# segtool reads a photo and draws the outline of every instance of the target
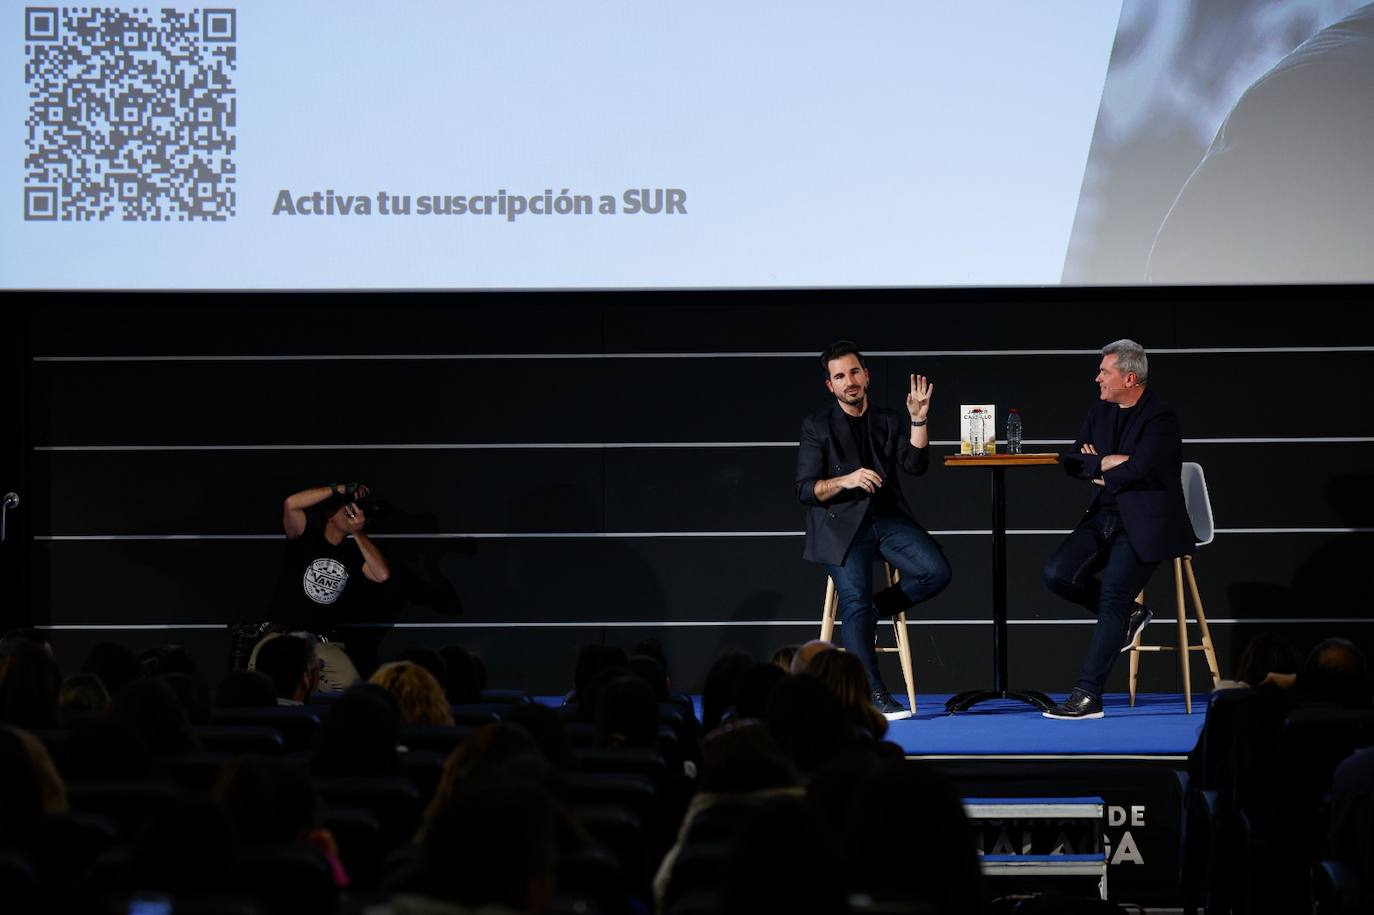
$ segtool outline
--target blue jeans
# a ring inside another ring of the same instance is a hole
[[[836,586],[843,647],[861,660],[873,690],[886,690],[880,675],[875,648],[875,632],[880,610],[884,616],[889,616],[936,595],[946,588],[951,578],[950,566],[938,544],[925,530],[906,518],[890,516],[871,516],[862,523],[841,565],[827,565],[827,569]],[[875,595],[873,591],[873,566],[879,555],[901,574],[899,583]]]
[[[1052,591],[1098,616],[1089,651],[1076,685],[1099,698],[1123,644],[1136,596],[1145,586],[1159,562],[1143,562],[1132,548],[1117,511],[1103,510],[1086,517],[1065,539],[1046,563],[1043,571],[1045,583]]]

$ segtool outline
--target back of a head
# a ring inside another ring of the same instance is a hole
[[[776,684],[770,693],[766,714],[769,729],[783,752],[804,772],[815,771],[851,746],[854,736],[849,717],[836,694],[813,676],[788,676]]]
[[[845,890],[834,865],[827,838],[820,830],[814,814],[799,798],[767,801],[748,813],[733,841],[722,869],[718,910],[724,915],[755,915],[762,912],[785,912],[791,915],[829,915],[845,911]]]
[[[237,845],[227,813],[218,803],[204,796],[185,794],[174,803],[164,805],[145,820],[133,842],[133,876],[141,889],[173,893],[204,894],[231,889],[235,884],[237,865]]]
[[[447,699],[452,704],[477,703],[480,699],[479,677],[474,656],[461,646],[451,645],[443,648],[439,652],[445,663],[446,677],[443,682]]]
[[[753,658],[743,650],[729,650],[717,657],[707,672],[702,693],[702,732],[706,733],[718,726],[725,718],[732,706],[739,676],[754,664]]]
[[[836,650],[834,645],[827,641],[813,640],[802,644],[793,654],[790,663],[790,673],[795,674],[805,673],[813,660],[823,653]]]
[[[765,717],[768,699],[773,687],[788,675],[778,665],[771,663],[757,663],[741,672],[736,682],[733,704],[739,717],[745,719],[755,718],[760,719]]]
[[[65,726],[77,719],[104,713],[109,707],[110,697],[104,685],[98,677],[92,674],[78,674],[64,680],[58,693],[59,715],[60,723]]]
[[[43,647],[30,641],[24,641],[14,645],[8,654],[0,657],[0,722],[31,730],[45,730],[57,727],[61,674],[57,663]]]
[[[1367,707],[1370,703],[1371,694],[1366,655],[1357,645],[1343,638],[1329,638],[1315,646],[1308,655],[1301,680],[1305,698],[1322,702],[1334,702],[1357,707]]]
[[[580,649],[575,663],[574,678],[574,695],[579,703],[582,701],[584,692],[595,677],[607,668],[628,668],[628,656],[624,650],[614,646],[609,646],[591,642]]]
[[[801,781],[795,767],[781,749],[764,723],[756,720],[745,720],[721,726],[710,733],[703,742],[701,790],[711,792],[743,793],[795,786]]]
[[[383,688],[393,695],[397,701],[402,725],[453,725],[452,714],[442,686],[426,668],[409,661],[395,661],[383,665],[369,678],[369,682]]]
[[[278,698],[293,699],[302,685],[302,678],[308,674],[315,659],[315,648],[311,642],[302,637],[285,634],[264,642],[258,650],[255,661],[255,669],[271,679]]]
[[[792,673],[792,663],[801,645],[793,644],[787,644],[776,649],[770,659],[770,663],[775,664],[786,673]]]
[[[557,859],[556,841],[557,821],[554,803],[542,789],[528,783],[511,780],[497,781],[461,788],[435,811],[424,838],[426,865],[421,884],[425,893],[466,906],[503,905],[519,911],[544,911],[551,894]]]
[[[815,677],[835,692],[856,726],[861,727],[877,739],[887,734],[888,722],[871,704],[869,683],[862,662],[852,653],[837,651],[828,651],[816,655],[807,666],[806,675]]]
[[[211,696],[207,685],[198,676],[180,672],[163,673],[160,678],[170,686],[180,701],[192,725],[205,725],[210,723],[211,715]]]
[[[159,756],[188,752],[200,749],[192,728],[190,719],[172,687],[162,678],[139,679],[129,684],[113,699],[110,710],[110,719],[129,724],[152,755]]]
[[[216,688],[214,695],[214,707],[219,708],[249,708],[272,707],[276,706],[277,694],[275,685],[267,675],[258,670],[239,670],[228,673]]]
[[[233,823],[240,842],[245,845],[252,845],[295,842],[316,824],[317,798],[313,785],[304,769],[284,761],[256,755],[240,755],[225,765],[211,795],[223,804]]]
[[[1305,666],[1308,672],[1322,671],[1328,673],[1349,676],[1362,676],[1366,673],[1367,663],[1363,651],[1351,641],[1341,638],[1327,638],[1314,647],[1309,654]]]
[[[311,758],[311,771],[318,776],[359,776],[394,775],[398,769],[399,712],[394,698],[382,688],[366,683],[351,688],[331,704],[316,732]]]
[[[45,748],[39,740],[25,731],[0,724],[0,846],[8,839],[20,840],[32,823],[44,814],[64,812],[67,808],[64,784]]]
[[[1302,663],[1302,658],[1289,642],[1281,636],[1271,633],[1261,633],[1248,642],[1236,664],[1235,680],[1258,687],[1269,672],[1290,674],[1297,673]]]
[[[881,900],[929,904],[940,915],[979,911],[984,900],[974,834],[953,784],[932,765],[911,759],[882,763],[855,792],[843,840],[853,889]],[[895,859],[907,862],[908,866],[894,872],[888,862]]]
[[[670,687],[667,675],[661,662],[649,655],[631,655],[628,660],[628,668],[652,689],[656,700],[661,703],[669,701]]]
[[[447,664],[444,658],[438,651],[418,646],[411,646],[400,651],[394,660],[414,663],[428,671],[438,683],[443,684],[447,681]]]
[[[483,726],[465,735],[448,757],[427,814],[427,819],[432,817],[440,806],[446,803],[467,783],[503,776],[513,761],[530,756],[540,757],[537,744],[527,731],[515,724],[500,722]]]
[[[179,673],[193,676],[199,676],[198,666],[194,658],[187,649],[179,645],[172,644],[149,649],[138,656],[146,676],[159,676],[172,673]]]
[[[659,720],[658,708],[659,702],[652,689],[638,676],[628,675],[613,679],[597,691],[595,718],[595,739],[599,746],[621,746],[645,748],[653,746],[657,736]]]
[[[632,658],[637,655],[647,656],[655,659],[667,674],[668,668],[668,660],[661,640],[650,637],[639,640],[632,645],[628,653]]]
[[[538,703],[522,703],[513,705],[504,711],[501,721],[526,729],[537,745],[540,752],[551,764],[560,769],[570,768],[572,761],[572,748],[563,717],[554,709]]]
[[[105,642],[97,644],[91,648],[81,668],[81,672],[93,674],[99,677],[112,697],[124,688],[127,684],[144,676],[143,667],[137,655],[128,647],[118,643]]]
[[[0,638],[0,657],[7,655],[19,645],[26,643],[35,644],[51,654],[51,646],[47,636],[41,631],[32,627],[22,627],[6,631]]]

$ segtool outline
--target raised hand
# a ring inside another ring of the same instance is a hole
[[[906,403],[909,414],[913,420],[921,420],[926,419],[929,409],[934,387],[925,376],[911,374],[910,389]]]

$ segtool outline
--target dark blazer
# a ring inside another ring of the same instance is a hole
[[[1070,475],[1087,481],[1101,475],[1105,490],[1115,496],[1126,535],[1141,561],[1157,562],[1192,553],[1196,543],[1181,487],[1182,442],[1178,419],[1174,409],[1147,389],[1132,411],[1115,452],[1128,455],[1131,459],[1106,472],[1100,470],[1101,457],[1111,453],[1118,405],[1100,400],[1090,411],[1080,433],[1065,458],[1065,469]],[[1083,454],[1080,449],[1086,442],[1095,445],[1098,455]],[[1097,492],[1087,513],[1096,511],[1103,492]]]
[[[861,453],[842,408],[836,403],[825,410],[807,417],[802,424],[795,487],[799,501],[808,506],[804,558],[809,561],[836,565],[841,563],[861,524],[869,505],[870,495],[861,488],[841,491],[825,504],[817,500],[813,491],[817,480],[840,476],[861,468]],[[897,487],[893,492],[897,508],[909,517],[911,513],[903,498],[896,474],[900,472],[914,476],[923,474],[928,466],[928,448],[916,449],[910,443],[911,427],[908,413],[874,407],[870,404],[868,411],[872,449],[876,466],[872,468],[883,478],[885,487]]]

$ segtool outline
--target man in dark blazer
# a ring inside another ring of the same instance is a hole
[[[889,720],[910,717],[910,711],[892,698],[882,681],[874,648],[876,623],[942,591],[950,583],[950,567],[938,544],[915,520],[903,497],[896,474],[923,475],[929,463],[927,419],[933,388],[924,376],[913,375],[904,413],[870,405],[867,393],[871,378],[854,343],[839,340],[821,354],[826,386],[836,399],[834,405],[803,420],[796,478],[797,498],[808,507],[804,559],[824,564],[836,585],[843,646],[864,663],[874,704]],[[873,594],[873,566],[879,555],[900,572],[900,583]]]
[[[1088,655],[1071,695],[1044,716],[1061,719],[1102,718],[1102,691],[1117,656],[1129,647],[1153,615],[1135,599],[1161,561],[1192,552],[1195,542],[1181,487],[1182,442],[1175,409],[1147,389],[1148,363],[1144,348],[1130,340],[1119,340],[1103,348],[1098,376],[1099,402],[1092,408],[1064,463],[1069,475],[1092,482],[1097,492],[1083,518],[1044,565],[1044,578],[1049,589],[1098,616]]]

